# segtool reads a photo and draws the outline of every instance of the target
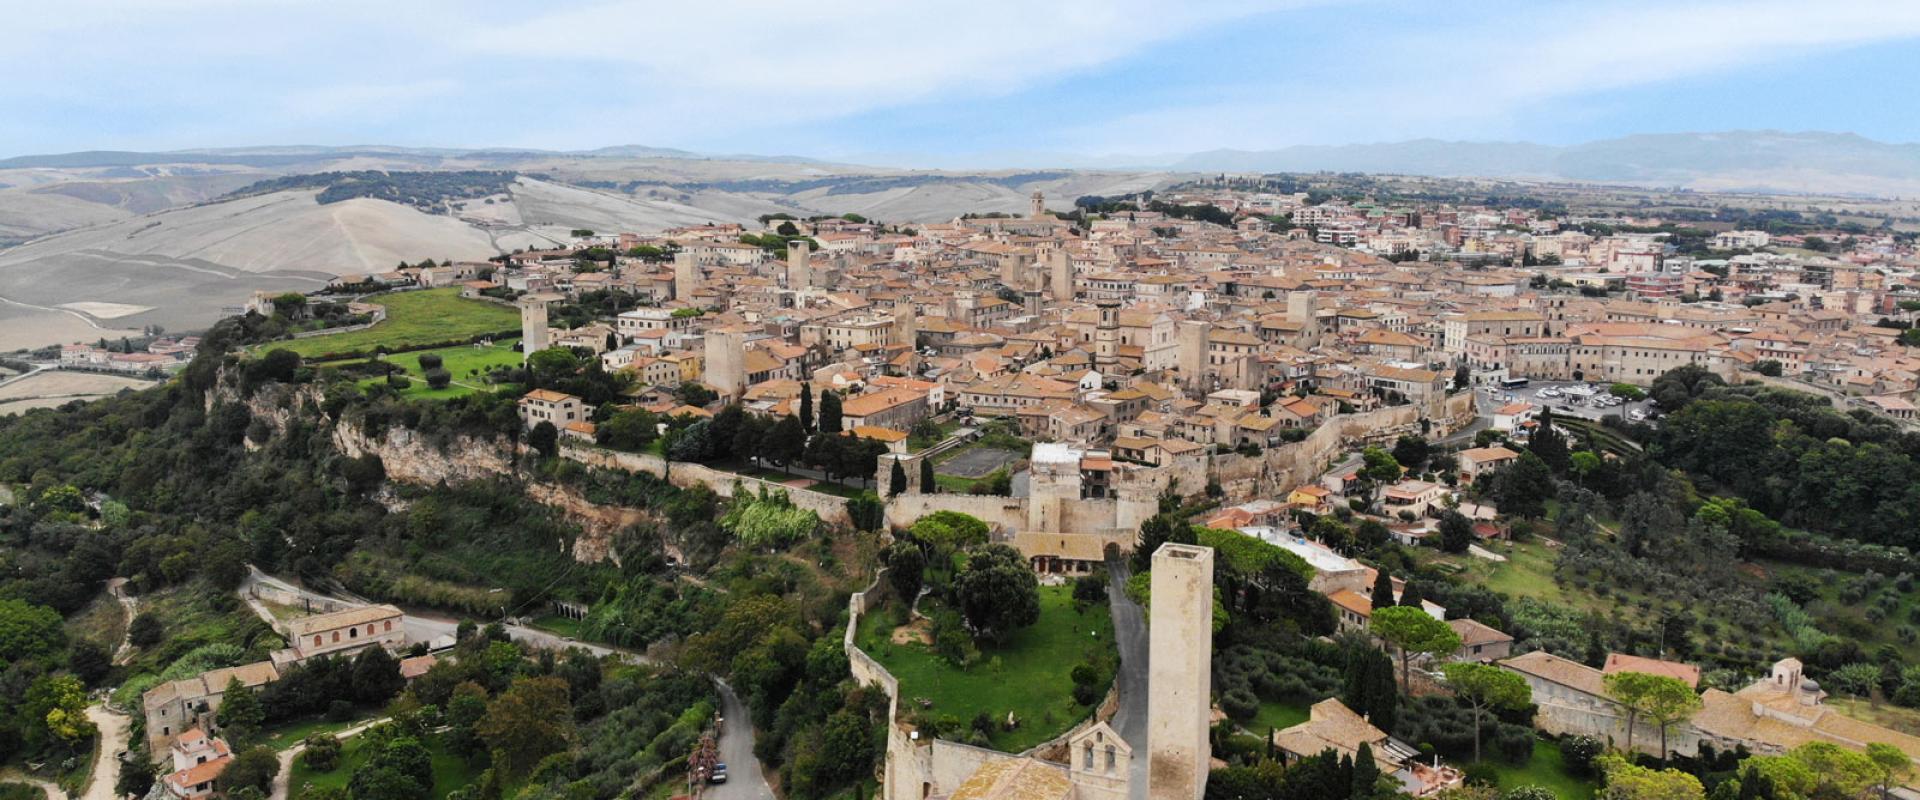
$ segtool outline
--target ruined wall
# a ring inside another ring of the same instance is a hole
[[[624,452],[576,443],[563,443],[559,450],[560,456],[589,466],[664,476],[674,486],[684,488],[702,484],[722,497],[732,498],[736,483],[746,491],[776,490],[786,492],[794,506],[812,511],[828,524],[851,525],[846,498],[713,469],[702,465],[682,462],[673,462],[670,473],[665,460],[657,455]]]
[[[1210,457],[1211,478],[1219,482],[1231,502],[1280,495],[1314,478],[1346,451],[1363,445],[1390,445],[1402,434],[1418,434],[1426,409],[1411,405],[1388,407],[1362,413],[1338,415],[1313,431],[1302,441],[1271,448],[1253,457],[1230,453]],[[1467,426],[1474,418],[1474,397],[1464,392],[1444,399],[1439,405],[1442,413],[1431,417],[1430,439]],[[1205,485],[1208,473],[1201,458],[1189,458],[1170,466],[1172,477],[1179,479],[1183,493]]]
[[[936,511],[948,510],[969,514],[979,518],[992,526],[999,526],[1011,530],[1024,530],[1027,520],[1026,499],[985,495],[947,494],[926,494],[910,492],[891,497],[886,504],[885,522],[888,526],[905,528],[921,517]]]

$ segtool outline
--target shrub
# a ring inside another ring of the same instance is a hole
[[[1250,691],[1243,688],[1236,688],[1223,693],[1220,700],[1221,709],[1234,719],[1242,721],[1250,719],[1259,711],[1259,699]]]
[[[1562,739],[1559,743],[1564,763],[1569,771],[1579,777],[1594,777],[1594,761],[1606,751],[1606,744],[1597,738],[1589,736],[1570,736]]]
[[[1499,770],[1492,764],[1485,762],[1476,762],[1466,766],[1463,770],[1463,781],[1470,786],[1492,787],[1498,785],[1499,775]]]
[[[439,368],[432,368],[425,371],[425,379],[429,387],[435,389],[444,389],[450,384],[452,375],[446,370]]]

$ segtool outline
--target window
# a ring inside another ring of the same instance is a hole
[[[1084,753],[1083,764],[1084,768],[1091,770],[1094,765],[1094,752],[1092,742],[1087,742],[1083,748]]]
[[[387,632],[391,632],[392,628],[392,620],[384,621],[384,630]]]
[[[314,639],[313,643],[315,647],[319,647],[323,645],[323,639],[321,635],[316,635],[312,638]]]
[[[340,633],[336,630],[332,635],[332,641],[336,643],[340,641]]]
[[[348,628],[348,635],[349,639],[353,639],[357,638],[358,634],[358,628]]]

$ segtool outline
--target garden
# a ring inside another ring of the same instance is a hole
[[[457,343],[465,343],[495,336],[508,337],[518,333],[520,318],[517,310],[507,305],[461,297],[457,288],[389,293],[370,297],[366,301],[384,305],[387,315],[385,320],[367,329],[268,343],[260,349],[287,349],[309,360],[325,360],[367,355],[382,349],[390,353]]]

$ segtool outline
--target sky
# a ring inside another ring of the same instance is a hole
[[[1843,0],[1658,1],[1434,0],[898,0],[881,3],[816,0],[526,2],[522,0],[0,0],[7,35],[0,64],[0,156],[101,149],[152,150],[297,144],[582,149],[627,144],[915,166],[1143,165],[1199,151],[1435,139],[1569,144],[1630,134],[1755,129],[1842,131],[1891,142],[1920,142],[1920,113],[1911,76],[1920,75],[1920,2]]]

